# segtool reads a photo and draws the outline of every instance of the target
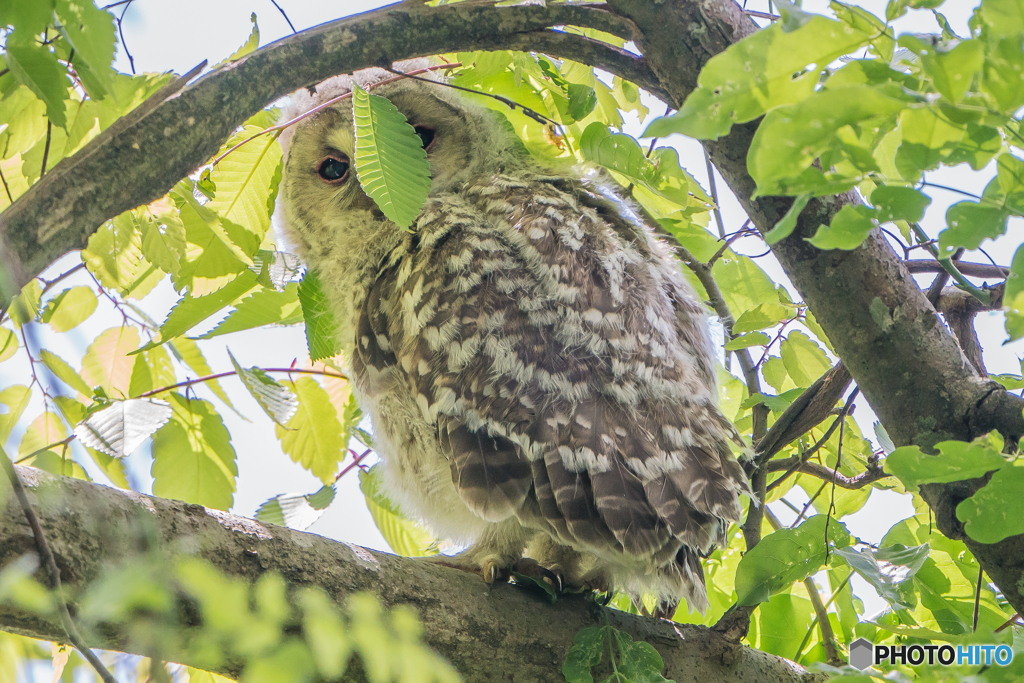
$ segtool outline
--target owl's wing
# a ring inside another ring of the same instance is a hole
[[[652,243],[637,240],[570,194],[549,185],[498,179],[498,183],[476,188],[476,203],[457,198],[431,207],[382,270],[362,308],[356,354],[364,363],[395,362],[404,374],[425,418],[436,426],[461,497],[479,516],[494,522],[515,515],[531,526],[541,526],[565,543],[649,557],[664,565],[685,545],[705,554],[724,536],[725,521],[740,518],[739,494],[748,484],[727,443],[733,429],[715,407],[715,387],[700,307],[679,277],[677,266],[652,252]],[[673,298],[682,296],[696,309],[691,317]]]

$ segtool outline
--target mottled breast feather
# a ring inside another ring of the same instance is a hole
[[[495,522],[513,517],[569,546],[605,557],[621,552],[660,565],[672,564],[704,590],[699,558],[724,542],[728,522],[741,519],[739,493],[749,493],[749,485],[729,442],[743,443],[716,406],[714,363],[702,307],[665,247],[621,205],[572,178],[519,173],[482,178],[457,193],[432,196],[415,226],[381,263],[374,279],[356,292],[353,373],[371,399],[375,389],[369,378],[397,366],[425,420],[434,425],[461,499],[478,517]]]

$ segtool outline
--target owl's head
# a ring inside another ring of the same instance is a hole
[[[351,99],[345,99],[310,116],[289,129],[282,138],[285,154],[282,196],[286,232],[307,256],[329,242],[337,244],[340,239],[363,240],[384,239],[384,233],[397,230],[360,186],[354,162],[355,144]],[[335,77],[318,85],[313,94],[303,90],[293,95],[293,104],[282,115],[287,121],[327,101],[352,90],[352,82],[390,100],[406,117],[422,141],[428,157],[431,174],[431,195],[457,190],[470,179],[523,164],[511,127],[503,124],[499,114],[471,102],[443,84],[405,79],[377,86],[379,82],[395,75],[380,69],[369,69],[350,76]],[[401,65],[406,71],[412,65]]]

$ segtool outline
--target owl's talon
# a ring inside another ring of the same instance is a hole
[[[531,558],[520,558],[512,568],[513,572],[523,575],[535,581],[542,581],[552,586],[558,594],[562,594],[564,587],[564,579],[560,571],[548,569]]]

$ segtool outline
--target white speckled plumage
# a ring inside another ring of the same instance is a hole
[[[702,612],[707,606],[700,558],[725,541],[727,522],[740,520],[740,495],[750,488],[732,449],[743,441],[717,408],[715,370],[703,309],[667,248],[599,173],[585,179],[571,169],[549,169],[528,156],[497,115],[438,85],[405,81],[377,88],[415,124],[431,127],[436,135],[428,153],[433,181],[429,199],[411,230],[405,232],[383,217],[359,186],[353,168],[344,183],[327,184],[318,177],[318,164],[327,155],[355,157],[350,105],[344,101],[301,122],[289,136],[282,195],[287,232],[310,267],[318,271],[335,314],[360,405],[371,417],[388,490],[405,512],[422,520],[440,536],[471,547],[456,560],[485,574],[511,567],[525,553],[562,575],[569,584],[654,593],[667,604],[683,599]],[[292,114],[349,89],[351,81],[342,77],[320,85],[317,96],[299,93]],[[364,86],[389,75],[371,70],[357,76]]]

